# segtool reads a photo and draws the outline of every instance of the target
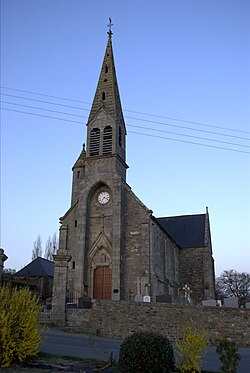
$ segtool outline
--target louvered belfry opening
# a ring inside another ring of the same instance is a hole
[[[107,126],[104,128],[103,135],[103,155],[111,154],[112,152],[112,128],[111,126]]]
[[[99,155],[100,143],[100,130],[97,128],[93,128],[90,133],[90,156],[92,156]]]

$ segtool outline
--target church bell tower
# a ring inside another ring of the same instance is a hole
[[[87,125],[87,157],[99,157],[114,156],[121,162],[120,169],[121,176],[125,179],[126,161],[126,146],[125,142],[126,132],[125,124],[123,116],[119,93],[114,61],[112,46],[112,33],[110,29],[108,33],[108,41],[104,57],[100,75],[96,90]]]
[[[79,157],[73,166],[72,195],[70,208],[60,220],[59,250],[54,257],[55,265],[53,296],[53,315],[60,314],[59,309],[66,302],[75,302],[75,298],[79,299],[85,296],[97,299],[109,299],[118,300],[123,298],[122,279],[122,257],[124,236],[123,227],[123,189],[126,182],[126,130],[119,93],[112,46],[112,32],[110,27],[108,34],[108,41],[96,90],[87,124],[87,140]]]

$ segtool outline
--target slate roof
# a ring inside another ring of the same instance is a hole
[[[49,276],[53,277],[54,273],[54,264],[52,261],[39,257],[36,258],[36,259],[31,262],[23,268],[20,271],[16,272],[14,276],[34,277],[39,276],[37,277],[45,276]]]
[[[191,215],[179,216],[156,218],[156,219],[163,228],[176,242],[181,248],[201,247],[205,247],[205,228],[206,214],[201,214],[197,215]]]

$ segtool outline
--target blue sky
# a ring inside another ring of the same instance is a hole
[[[191,0],[138,1],[24,0],[1,0],[1,88],[1,143],[1,244],[9,258],[5,267],[19,269],[30,261],[34,241],[40,233],[44,246],[48,237],[59,229],[59,219],[70,206],[71,188],[71,169],[86,138],[86,121],[95,90],[107,41],[108,16],[113,19],[113,45],[120,92],[128,132],[127,141],[127,181],[135,193],[153,212],[156,217],[203,213],[209,208],[215,266],[217,275],[227,268],[250,272],[250,71],[250,3],[246,0],[195,1]],[[16,90],[50,95],[45,96]]]

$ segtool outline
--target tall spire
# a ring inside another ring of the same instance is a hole
[[[109,23],[108,40],[100,75],[91,109],[89,117],[88,122],[92,119],[100,108],[104,107],[111,116],[116,120],[123,118],[122,110],[115,68],[115,66],[112,45],[112,34],[111,28],[113,24],[111,22],[111,18]]]

